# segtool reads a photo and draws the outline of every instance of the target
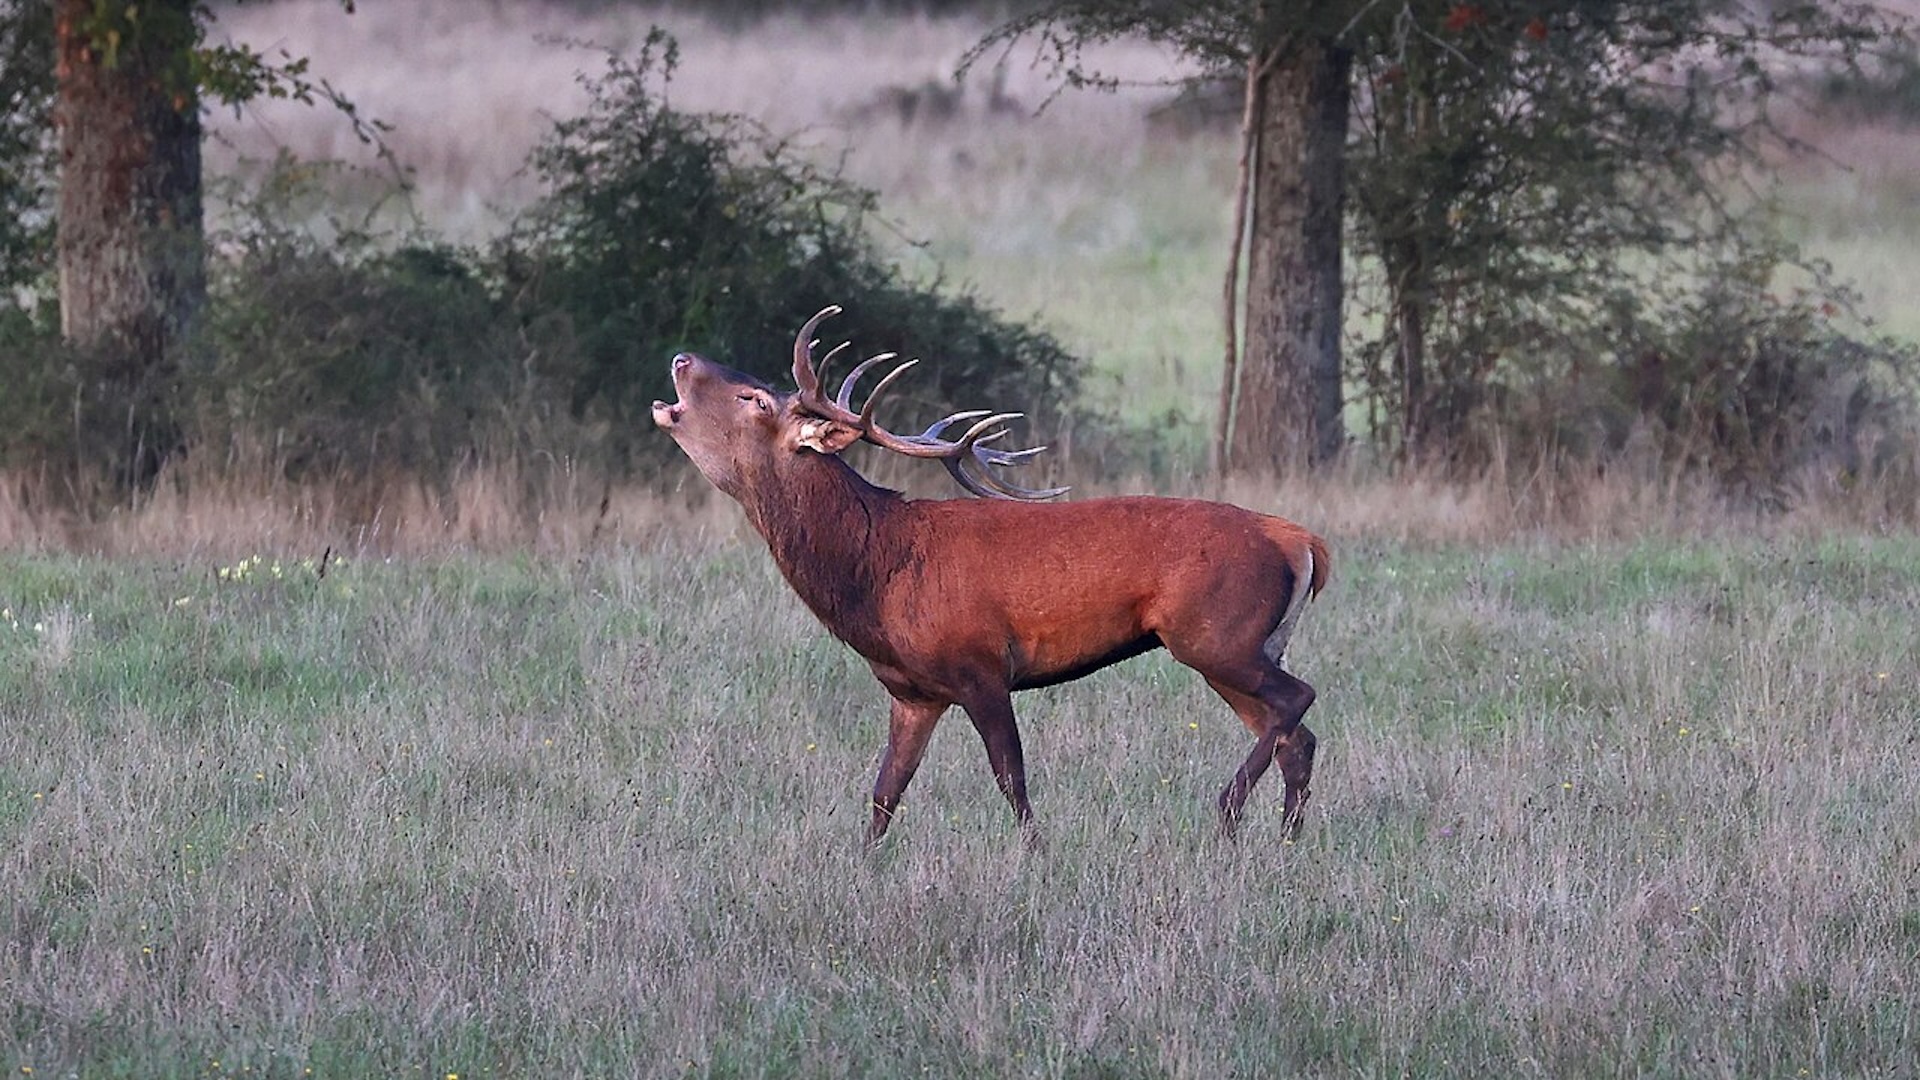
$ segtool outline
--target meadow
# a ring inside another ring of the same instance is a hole
[[[234,562],[0,555],[0,986],[0,1064],[32,1076],[1138,1075],[1901,1076],[1915,1068],[1920,966],[1919,541],[1726,538],[1496,548],[1353,541],[1295,643],[1294,668],[1320,688],[1321,766],[1303,839],[1281,843],[1277,784],[1260,789],[1239,844],[1214,838],[1211,798],[1246,748],[1240,726],[1194,675],[1159,654],[1020,701],[1043,844],[1021,843],[965,719],[950,716],[884,850],[863,853],[864,800],[884,730],[884,698],[855,656],[821,633],[754,544],[695,540],[572,560],[522,558]]]
[[[1194,675],[1160,653],[1018,701],[1043,844],[1022,844],[965,718],[950,714],[882,851],[860,847],[886,703],[863,664],[801,609],[733,508],[703,489],[607,491],[560,469],[543,482],[581,487],[536,523],[514,519],[505,495],[529,477],[475,472],[442,498],[401,490],[374,515],[322,488],[160,486],[132,510],[83,528],[42,515],[0,483],[0,1072],[21,1076],[1812,1076],[1909,1076],[1920,1064],[1920,538],[1840,505],[1755,515],[1662,474],[1381,477],[1359,468],[1226,489],[1232,501],[1293,517],[1332,539],[1336,575],[1294,639],[1293,669],[1319,689],[1320,761],[1304,836],[1282,844],[1277,777],[1257,791],[1237,845],[1213,836],[1212,798],[1247,749],[1244,729]],[[950,119],[909,124],[874,108],[890,89],[943,85],[980,20],[779,17],[740,33],[686,12],[540,3],[360,5],[282,0],[221,9],[235,35],[307,56],[369,113],[396,121],[393,148],[417,168],[413,211],[435,229],[480,242],[533,193],[519,167],[546,120],[578,105],[573,74],[597,62],[559,37],[624,47],[657,20],[682,38],[676,104],[747,112],[878,189],[904,273],[939,277],[1048,328],[1097,365],[1092,389],[1174,462],[1157,477],[1075,476],[1083,491],[1192,490],[1214,392],[1231,135],[1157,133],[1142,119],[1166,90],[1064,96],[1041,114],[993,112],[976,75]],[[1795,165],[1780,190],[1797,236],[1863,284],[1863,314],[1912,337],[1913,134],[1849,128],[1831,146],[1852,168]],[[215,119],[218,171],[287,148],[315,158],[360,152],[324,113],[273,106]],[[1119,43],[1108,66],[1141,82],[1179,68],[1151,46]],[[1014,56],[1001,91],[1032,107],[1051,92],[1042,72]]]

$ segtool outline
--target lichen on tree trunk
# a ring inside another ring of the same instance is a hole
[[[1345,440],[1341,393],[1342,229],[1345,136],[1350,97],[1351,53],[1329,42],[1306,40],[1289,47],[1272,66],[1263,83],[1252,193],[1245,345],[1234,402],[1225,468],[1240,472],[1280,472],[1337,457]]]

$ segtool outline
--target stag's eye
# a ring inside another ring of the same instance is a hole
[[[744,392],[737,395],[738,400],[751,403],[762,413],[771,411],[771,403],[765,396],[748,392]]]

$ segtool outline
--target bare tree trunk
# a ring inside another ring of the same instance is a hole
[[[1306,40],[1286,50],[1263,82],[1253,195],[1253,219],[1249,251],[1246,339],[1225,466],[1234,471],[1283,471],[1336,458],[1345,442],[1341,381],[1342,219],[1351,53],[1329,42]]]
[[[144,479],[165,447],[159,401],[176,360],[177,346],[188,333],[205,299],[199,100],[185,57],[194,42],[194,4],[189,0],[160,0],[142,5],[137,22],[112,41],[102,40],[100,18],[92,0],[56,0],[57,96],[55,111],[60,163],[57,254],[62,331],[68,342],[90,351],[100,362],[96,387],[104,397],[125,395],[128,480]]]
[[[1402,430],[1401,435],[1401,457],[1404,463],[1419,464],[1425,459],[1428,413],[1426,370],[1426,312],[1429,299],[1425,283],[1425,269],[1417,238],[1401,237],[1391,245],[1389,273],[1393,329],[1401,386]]]
[[[1259,134],[1263,81],[1278,57],[1277,51],[1250,59],[1243,93],[1244,97],[1229,248],[1223,295],[1224,334],[1225,338],[1222,379],[1216,416],[1212,466],[1214,478],[1219,481],[1229,469],[1228,441],[1232,423],[1234,399],[1238,384],[1239,341],[1238,318],[1240,303],[1239,277],[1249,215],[1251,170]]]

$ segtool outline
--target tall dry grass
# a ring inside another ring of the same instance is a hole
[[[673,543],[758,542],[742,512],[689,469],[676,469],[663,485],[612,484],[543,459],[535,466],[491,464],[466,468],[444,488],[430,488],[411,478],[344,478],[295,484],[271,479],[271,469],[200,477],[170,474],[123,506],[81,516],[21,474],[0,474],[0,550],[83,553],[108,557],[235,558],[248,554],[315,555],[328,550],[360,556],[533,553],[571,557]],[[1782,539],[1840,534],[1881,535],[1911,531],[1920,507],[1914,488],[1895,479],[1878,486],[1843,487],[1822,476],[1802,477],[1784,509],[1758,509],[1687,475],[1578,467],[1543,460],[1528,468],[1494,469],[1472,479],[1403,469],[1386,476],[1355,464],[1307,475],[1217,483],[1200,477],[1116,480],[1091,469],[1053,474],[1076,485],[1074,498],[1151,493],[1217,498],[1295,519],[1338,541],[1489,548],[1529,542],[1630,544],[1655,539],[1768,536]],[[853,455],[878,481],[919,497],[957,497],[943,473],[883,459],[877,450]]]

